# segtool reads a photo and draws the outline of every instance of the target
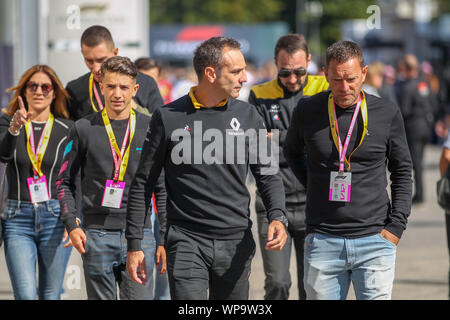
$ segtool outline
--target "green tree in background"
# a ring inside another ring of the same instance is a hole
[[[332,43],[341,39],[340,26],[344,20],[353,19],[367,19],[370,15],[366,9],[371,5],[378,4],[378,0],[318,0],[322,5],[322,16],[319,18],[310,16],[305,10],[301,10],[301,5],[310,1],[306,0],[150,0],[150,20],[152,24],[168,24],[172,23],[195,24],[220,23],[258,23],[278,21],[283,21],[287,23],[291,32],[302,32],[307,38],[314,56],[323,55],[326,48]],[[443,13],[450,12],[450,0],[438,0],[439,12]],[[298,25],[306,27],[300,29]],[[320,36],[316,33],[320,30]]]
[[[184,23],[185,24],[224,23],[255,23],[271,21],[279,21],[281,12],[284,8],[286,2],[279,0],[228,0],[230,1],[217,0],[150,0],[150,20],[152,24]]]

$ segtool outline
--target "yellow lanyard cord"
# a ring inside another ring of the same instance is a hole
[[[337,119],[335,117],[335,107],[333,94],[330,92],[328,99],[328,111],[331,133],[337,150],[340,150],[339,145],[341,142],[338,136],[336,124]],[[361,91],[362,96],[361,109],[361,113],[363,120],[363,131],[361,139],[359,144],[351,153],[348,158],[348,160],[345,156],[344,160],[348,167],[349,172],[351,167],[350,164],[350,159],[353,154],[361,145],[364,139],[367,132],[368,116],[367,105],[364,93],[365,92]]]
[[[130,149],[132,140],[134,136],[136,127],[136,115],[134,111],[130,108],[130,116],[129,120],[130,130],[130,137],[127,148],[124,155],[123,155],[117,144],[117,142],[113,131],[105,107],[102,112],[101,112],[106,131],[111,145],[116,153],[120,161],[120,167],[118,175],[118,181],[123,181],[124,176],[126,171],[129,159]],[[127,137],[125,133],[124,142]],[[116,163],[115,165],[115,171],[117,171]],[[113,178],[116,179],[116,177]]]
[[[93,99],[94,81],[94,75],[92,72],[89,79],[89,95],[92,108],[95,111],[93,112],[98,112],[98,111],[94,103]],[[97,103],[98,102],[100,109],[101,101],[97,101],[99,100],[96,92]]]
[[[41,168],[43,158],[49,143],[49,140],[53,125],[54,121],[54,116],[49,112],[49,117],[45,126],[39,143],[35,150],[34,145],[35,147],[34,135],[32,131],[32,125],[30,120],[25,124],[25,128],[27,139],[27,152],[31,162],[34,169],[41,178],[43,175]],[[33,141],[30,140],[33,139]]]

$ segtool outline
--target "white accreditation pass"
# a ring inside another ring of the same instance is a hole
[[[350,202],[351,190],[351,172],[342,172],[332,171],[330,174],[330,184],[329,197],[329,201]]]
[[[105,187],[105,189],[101,205],[107,207],[116,208],[120,208],[121,206],[123,196],[125,188],[125,182],[119,181],[115,182],[112,180],[107,180]]]
[[[47,184],[46,176],[44,174],[43,176],[36,179],[32,177],[28,178],[27,179],[30,197],[32,203],[36,203],[40,202],[49,201],[49,194]]]

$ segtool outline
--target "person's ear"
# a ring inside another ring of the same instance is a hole
[[[204,78],[210,83],[214,83],[217,77],[217,74],[215,68],[211,66],[209,66],[205,68],[204,73]]]
[[[133,95],[131,96],[135,97],[137,93],[139,88],[139,84],[136,83],[133,88]]]
[[[369,65],[367,65],[363,67],[362,70],[362,82],[364,82],[367,74],[368,66]]]

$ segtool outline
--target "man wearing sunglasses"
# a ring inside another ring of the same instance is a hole
[[[95,25],[86,29],[81,36],[81,52],[89,72],[78,78],[69,82],[66,88],[71,97],[70,103],[68,107],[71,119],[75,121],[91,113],[101,111],[104,107],[105,101],[99,87],[101,80],[100,68],[103,62],[118,54],[118,48],[116,48],[110,32],[103,26]],[[140,88],[133,101],[137,103],[133,105],[135,109],[137,104],[147,109],[152,114],[154,110],[164,104],[157,85],[153,78],[139,72],[136,80]]]
[[[303,300],[306,296],[303,285],[303,246],[305,235],[305,208],[306,196],[304,186],[300,184],[286,162],[282,152],[287,130],[289,126],[293,109],[303,97],[310,96],[328,89],[328,84],[325,77],[308,75],[307,71],[311,58],[305,38],[298,34],[290,34],[281,37],[276,44],[274,61],[278,71],[278,77],[268,82],[252,87],[249,98],[249,103],[254,105],[263,118],[268,131],[278,129],[280,133],[280,170],[284,185],[286,200],[287,217],[289,222],[287,243],[282,251],[268,251],[261,247],[265,276],[265,300],[288,300],[291,281],[289,269],[292,243],[293,241],[296,252],[299,298]],[[266,211],[259,192],[257,190],[255,205],[260,243],[267,243],[267,220]]]

